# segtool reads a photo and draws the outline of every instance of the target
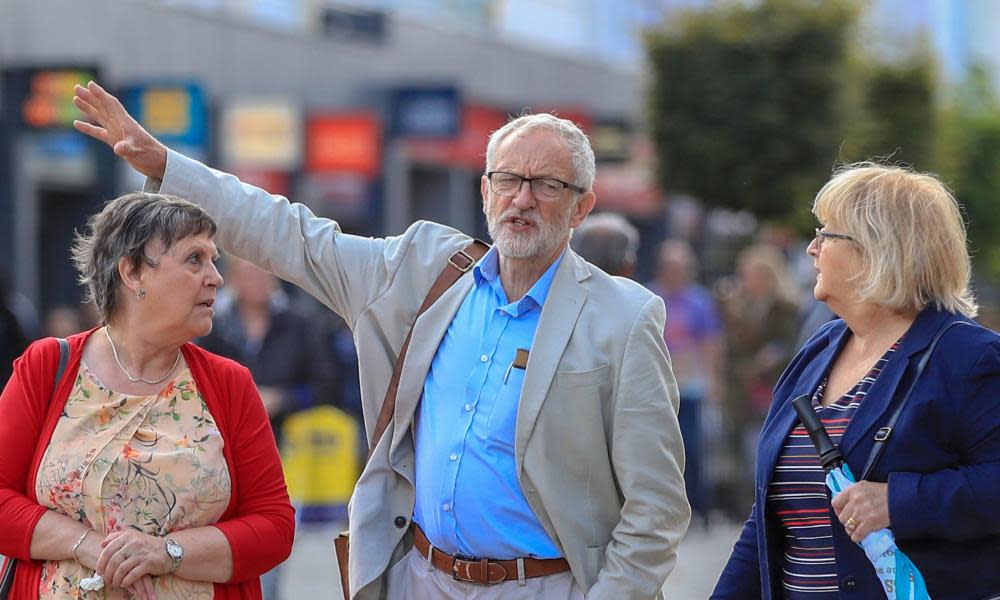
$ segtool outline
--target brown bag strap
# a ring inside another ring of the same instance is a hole
[[[430,289],[414,319],[414,323],[432,305],[489,250],[490,246],[475,238],[470,244],[450,256],[447,264]],[[368,458],[370,459],[374,449],[391,422],[394,414],[397,392],[403,366],[413,330],[412,324],[395,363],[394,369],[369,446]]]

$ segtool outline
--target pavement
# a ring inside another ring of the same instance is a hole
[[[740,531],[741,524],[714,521],[710,527],[694,523],[678,549],[678,559],[676,567],[667,580],[664,589],[667,600],[704,600],[708,598],[731,552],[734,543]],[[339,585],[339,572],[333,556],[332,540],[340,527],[314,526],[299,526],[292,556],[285,564],[280,583],[281,600],[342,600]]]

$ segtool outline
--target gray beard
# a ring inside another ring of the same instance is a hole
[[[570,231],[569,223],[570,217],[569,209],[557,221],[549,223],[541,220],[540,215],[534,211],[526,214],[537,226],[536,232],[529,234],[517,234],[502,226],[502,221],[506,218],[517,215],[526,215],[516,210],[508,210],[505,214],[494,217],[487,215],[487,224],[489,234],[500,254],[506,258],[525,259],[549,255],[569,237]]]

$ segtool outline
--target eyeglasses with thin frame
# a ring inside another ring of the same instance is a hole
[[[544,177],[529,178],[513,173],[502,171],[491,171],[486,174],[491,190],[498,195],[509,196],[516,195],[520,190],[524,182],[528,182],[534,196],[540,200],[554,201],[560,198],[564,189],[568,189],[580,193],[586,192],[583,188],[556,178]]]
[[[820,228],[815,228],[815,235],[814,242],[818,252],[822,248],[824,241],[828,239],[839,239],[843,240],[854,241],[854,237],[844,234],[827,232]]]

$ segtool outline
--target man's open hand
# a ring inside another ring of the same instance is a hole
[[[114,153],[125,160],[135,169],[146,176],[159,179],[163,178],[166,167],[167,148],[142,127],[124,108],[120,102],[96,83],[91,80],[86,87],[77,84],[74,89],[75,95],[73,102],[84,114],[87,120],[74,120],[74,127],[81,132],[105,143],[113,149]]]

